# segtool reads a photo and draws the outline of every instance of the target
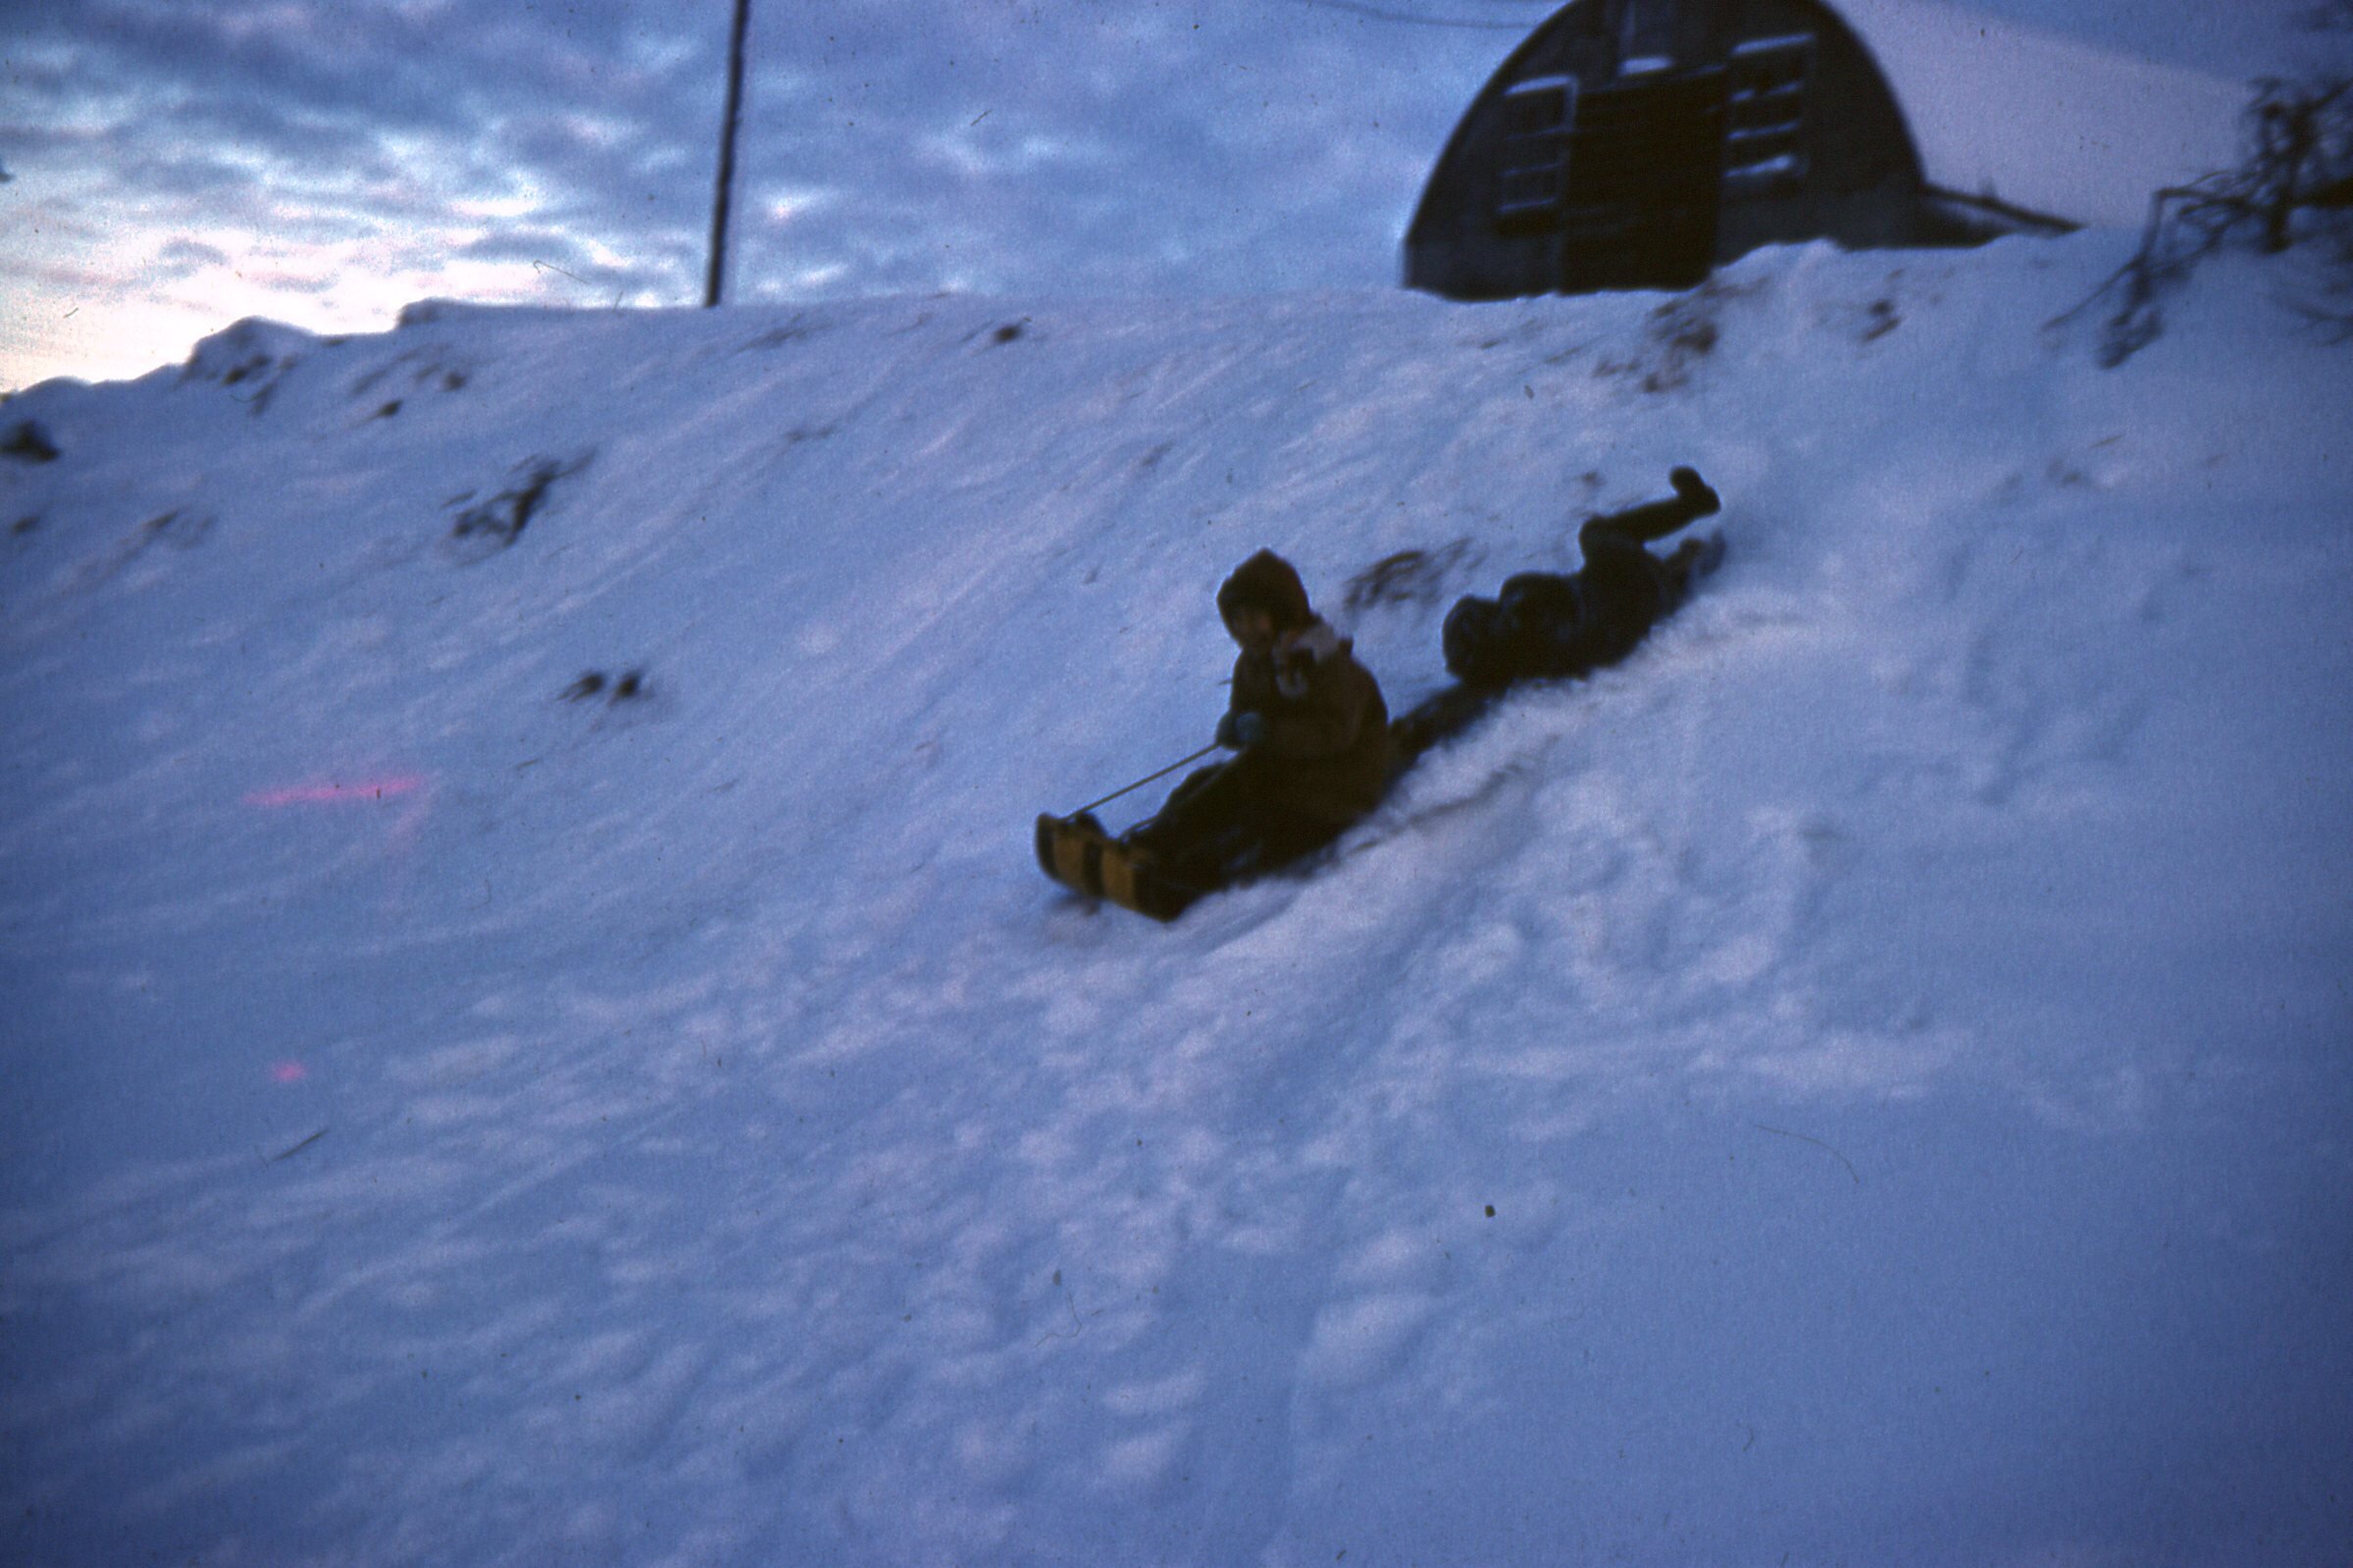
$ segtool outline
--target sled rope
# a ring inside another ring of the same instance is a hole
[[[1206,756],[1220,747],[1214,742],[1150,775],[1065,815],[1062,820],[1069,821],[1158,780]]]

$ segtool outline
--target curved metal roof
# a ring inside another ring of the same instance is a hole
[[[1913,0],[1825,0],[1864,43],[1881,69],[1909,125],[1930,185],[2088,226],[2128,227],[2144,220],[2151,192],[2230,165],[2239,158],[2241,118],[2253,92],[2242,82],[2048,33],[1984,12]]]

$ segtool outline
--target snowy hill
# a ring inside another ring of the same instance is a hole
[[[1142,305],[937,299],[695,314],[561,315],[425,307],[392,333],[333,342],[253,324],[132,384],[46,384],[0,406],[0,1550],[20,1564],[2299,1564],[2340,1560],[2353,1526],[2352,1139],[2353,485],[2344,438],[2353,353],[2314,341],[2256,264],[2210,268],[2159,343],[2114,373],[2046,323],[2105,277],[2125,241],[2097,235],[1958,255],[1759,254],[1697,293],[1453,306],[1394,292]],[[1035,873],[1029,825],[1195,749],[1224,706],[1215,582],[1260,544],[1291,554],[1400,708],[1442,683],[1437,625],[1452,596],[1571,558],[1578,515],[1647,497],[1685,460],[1724,492],[1725,569],[1623,668],[1524,695],[1419,768],[1321,875],[1211,898],[1168,929],[1066,899]],[[1401,550],[1427,552],[1411,588],[1346,609],[1349,582]]]

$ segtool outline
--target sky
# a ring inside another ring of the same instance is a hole
[[[598,308],[694,305],[702,294],[732,5],[719,0],[0,0],[0,389],[62,375],[113,379],[181,360],[195,339],[254,314],[322,331],[381,330],[422,297]],[[1462,110],[1508,52],[1556,7],[1542,0],[753,0],[728,297],[779,301],[942,292],[1138,297],[1383,285],[1397,278],[1399,243],[1430,167]],[[2314,0],[1972,0],[1972,8],[2248,76],[2269,69]]]

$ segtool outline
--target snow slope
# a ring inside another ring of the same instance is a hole
[[[2090,291],[2125,241],[2099,235],[1928,256],[1760,253],[1697,293],[1455,306],[1394,292],[1144,305],[905,299],[792,310],[568,315],[423,307],[394,333],[333,342],[248,324],[136,383],[43,385],[0,407],[0,437],[33,420],[62,455],[0,457],[0,1554],[19,1564],[2340,1564],[2353,1534],[2353,1330],[2347,1326],[2353,1021],[2353,490],[2343,436],[2353,363],[2279,306],[2277,263],[2210,267],[2156,345],[2114,373],[2047,320]],[[1620,670],[1524,694],[1416,772],[1322,875],[1215,897],[1169,929],[1065,898],[1035,873],[1029,826],[1197,747],[1224,705],[1216,581],[1261,543],[1290,552],[1401,707],[1442,683],[1436,629],[1451,596],[1570,558],[1577,516],[1651,495],[1687,459],[1726,495],[1724,571]],[[1343,611],[1349,580],[1403,549],[1430,552],[1416,590]]]

